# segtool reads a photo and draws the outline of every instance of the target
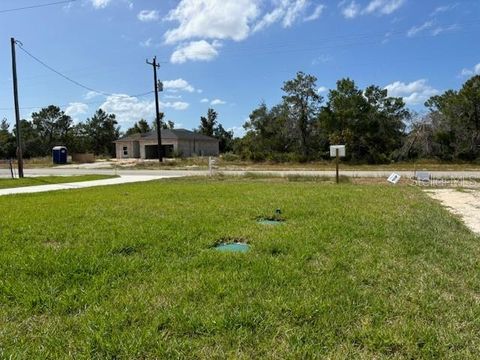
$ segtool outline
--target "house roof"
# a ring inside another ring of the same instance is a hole
[[[213,141],[218,142],[218,139],[212,137],[197,133],[184,129],[161,129],[161,136],[162,140],[165,139],[190,140]],[[145,133],[138,133],[127,136],[119,139],[114,142],[122,142],[156,140],[158,139],[156,131],[152,131]]]

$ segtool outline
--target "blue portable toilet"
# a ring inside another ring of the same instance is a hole
[[[56,164],[67,164],[67,148],[64,146],[54,146],[52,150],[53,163]]]

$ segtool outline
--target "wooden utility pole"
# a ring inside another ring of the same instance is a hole
[[[16,71],[16,51],[15,44],[16,46],[16,41],[12,36],[11,40],[12,62],[13,85],[14,97],[15,112],[16,124],[16,141],[17,147],[16,152],[18,164],[18,170],[19,178],[24,178],[23,164],[22,141],[21,137],[20,116],[18,96],[17,69]]]
[[[153,66],[154,73],[154,90],[155,94],[156,116],[156,123],[158,142],[158,157],[160,164],[163,160],[163,152],[161,136],[161,125],[159,109],[159,99],[158,92],[162,89],[159,89],[159,85],[157,77],[157,70],[161,66],[156,62],[156,55],[153,59],[153,62],[149,62],[147,58],[146,63]]]

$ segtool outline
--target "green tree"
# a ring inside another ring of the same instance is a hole
[[[140,133],[145,133],[149,132],[153,130],[150,126],[146,120],[142,119],[137,122],[130,128],[126,131],[125,135],[130,135]]]
[[[219,149],[220,153],[231,152],[233,149],[233,138],[234,134],[233,131],[229,131],[225,130],[221,124],[217,124],[219,125],[214,129],[214,137],[218,139],[219,141]]]
[[[200,121],[200,127],[198,128],[198,132],[207,136],[214,136],[214,133],[217,122],[218,113],[213,109],[209,108],[207,112],[207,117],[201,116]]]
[[[480,154],[480,74],[468,80],[459,91],[448,90],[444,94],[430,98],[426,104],[430,111],[430,116],[437,119],[433,130],[434,141],[437,145],[435,155],[444,159],[453,158],[451,159],[473,160],[478,158]]]
[[[0,123],[0,158],[15,158],[16,149],[15,138],[13,134],[9,130],[9,124],[5,118]]]
[[[162,129],[174,129],[175,127],[175,123],[173,121],[169,120],[166,122],[162,122]]]
[[[410,116],[405,104],[401,98],[389,97],[387,91],[376,86],[369,86],[363,91],[358,88],[353,80],[347,78],[337,82],[337,87],[329,92],[328,100],[319,117],[320,126],[327,136],[330,144],[345,144],[348,149],[348,157],[354,161],[374,163],[386,162],[393,159],[394,151],[400,148],[404,134],[405,122]]]
[[[318,95],[316,83],[317,79],[315,76],[305,74],[302,72],[298,72],[295,78],[284,83],[282,90],[287,94],[283,96],[283,100],[288,110],[289,114],[290,129],[294,138],[298,140],[299,149],[301,154],[305,159],[309,156],[310,150],[309,134],[312,132],[314,122],[318,116],[321,102],[323,101],[322,97]]]
[[[115,114],[107,114],[103,109],[98,109],[92,118],[87,119],[83,130],[89,142],[89,148],[97,155],[104,155],[115,156],[115,144],[112,142],[119,138],[120,132]]]
[[[58,145],[64,145],[68,146],[71,138],[69,133],[72,129],[73,122],[70,116],[66,115],[58,106],[51,105],[37,112],[32,113],[32,119],[33,127],[42,140],[41,153],[37,155],[46,155],[50,154],[52,147]]]

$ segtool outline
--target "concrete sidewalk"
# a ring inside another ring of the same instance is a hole
[[[177,177],[179,176],[159,175],[136,175],[138,176],[121,175],[121,177],[101,180],[78,182],[70,183],[54,184],[33,186],[4,189],[0,189],[0,196],[8,195],[23,194],[45,192],[63,190],[79,189],[93,187],[123,184],[141,182]]]

